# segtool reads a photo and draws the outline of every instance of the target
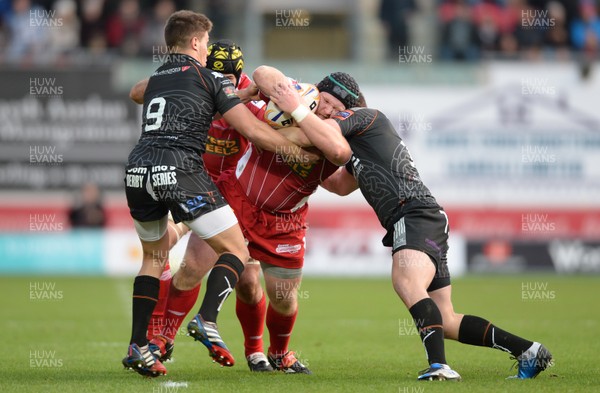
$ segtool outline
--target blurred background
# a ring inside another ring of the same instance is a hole
[[[123,169],[128,153],[140,135],[141,108],[129,101],[128,92],[135,82],[149,76],[165,59],[167,53],[162,34],[166,18],[177,9],[190,9],[207,14],[215,23],[210,39],[231,38],[243,48],[247,73],[260,64],[274,65],[297,80],[315,83],[334,70],[348,72],[358,80],[369,106],[385,112],[409,147],[423,179],[448,213],[451,227],[450,264],[453,274],[546,272],[591,274],[600,272],[600,89],[598,62],[600,43],[599,2],[590,0],[237,0],[171,1],[56,0],[52,1],[0,0],[0,275],[133,275],[139,268],[142,254],[124,198]],[[388,276],[390,268],[389,250],[380,245],[384,233],[372,211],[358,192],[344,198],[319,190],[311,201],[305,274],[333,276]],[[183,241],[171,256],[172,262],[182,259]]]

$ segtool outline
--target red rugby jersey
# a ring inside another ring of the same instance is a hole
[[[236,131],[233,127],[228,124],[224,118],[221,118],[212,122],[208,134],[206,144],[206,150],[203,155],[204,165],[214,182],[222,172],[235,168],[239,159],[245,152],[249,144],[248,140]],[[265,107],[264,103],[260,101],[256,102],[250,102],[245,105],[254,113],[258,119],[263,120]],[[249,86],[253,82],[246,74],[242,73],[240,79],[237,89],[243,89]]]
[[[327,160],[320,160],[315,164],[287,163],[282,156],[266,151],[259,152],[252,144],[238,162],[235,174],[242,189],[252,203],[256,206],[272,213],[278,212],[283,213],[293,212],[304,206],[309,197],[317,188],[320,183],[336,171],[338,167]]]

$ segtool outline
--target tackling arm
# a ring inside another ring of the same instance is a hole
[[[311,163],[318,161],[320,157],[318,155],[305,150],[289,140],[287,138],[256,118],[249,109],[240,103],[229,110],[223,115],[224,119],[239,132],[259,148],[270,151],[285,157],[291,162]]]
[[[335,121],[328,123],[322,120],[307,108],[303,106],[309,113],[299,121],[295,119],[299,125],[309,143],[319,149],[329,161],[336,165],[344,165],[350,158],[352,153],[349,145],[341,133],[339,127]],[[293,115],[293,110],[303,105],[300,97],[297,91],[291,87],[289,79],[277,69],[266,65],[262,65],[255,70],[252,77],[262,93],[270,97],[273,101],[282,110]],[[303,139],[298,140],[301,146],[306,146],[306,140],[298,134],[295,135]]]
[[[335,121],[330,119],[324,120],[321,119],[302,104],[301,98],[295,89],[290,86],[288,81],[276,83],[271,92],[271,99],[278,105],[280,109],[291,114],[312,144],[320,150],[328,160],[336,165],[343,165],[348,162],[352,154],[351,148],[342,134],[339,126]],[[301,112],[298,116],[297,111]]]
[[[138,104],[143,104],[143,100],[145,91],[147,87],[149,81],[149,77],[145,79],[140,81],[134,85],[130,91],[129,96],[131,100]]]
[[[302,131],[299,127],[286,127],[277,130],[278,132],[297,145],[301,147],[308,147],[313,146],[311,142]]]
[[[343,196],[350,194],[358,188],[358,185],[355,178],[347,171],[345,167],[340,167],[337,171],[330,176],[321,183],[321,186],[327,190],[333,193]]]

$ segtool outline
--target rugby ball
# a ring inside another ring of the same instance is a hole
[[[283,128],[296,125],[296,123],[290,114],[282,111],[276,104],[271,101],[269,101],[265,109],[264,118],[268,125],[274,128]],[[303,100],[305,105],[314,113],[318,106],[320,97],[318,89],[314,85],[307,83],[297,83],[292,86],[294,86]]]

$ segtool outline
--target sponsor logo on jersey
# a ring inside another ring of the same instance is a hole
[[[215,78],[216,79],[220,78],[224,78],[224,75],[222,73],[214,71],[211,72],[211,73]]]
[[[285,244],[278,244],[275,251],[280,254],[284,253],[288,253],[293,254],[297,253],[302,249],[302,245],[300,244],[295,245]]]
[[[289,167],[291,168],[294,173],[304,179],[308,177],[316,165],[318,163],[304,163],[292,162],[288,162]]]
[[[153,73],[151,76],[157,76],[168,75],[173,74],[179,72],[183,72],[187,71],[190,67],[191,66],[184,66],[182,67],[176,67],[167,69]]]
[[[208,134],[206,145],[206,152],[209,153],[224,156],[230,156],[235,154],[240,151],[239,143],[239,139],[219,139],[212,136]]]
[[[350,110],[343,110],[332,116],[331,118],[335,119],[344,120],[354,114],[354,111]]]
[[[222,88],[223,92],[227,95],[228,98],[231,98],[237,95],[235,93],[235,89],[233,86],[229,85],[230,86],[225,86]]]

